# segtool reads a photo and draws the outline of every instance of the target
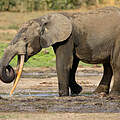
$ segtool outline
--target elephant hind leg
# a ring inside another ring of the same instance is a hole
[[[114,96],[120,96],[120,56],[119,54],[117,58],[114,62],[113,60],[114,63],[112,64],[114,79],[113,86],[110,92],[111,95]]]
[[[71,69],[70,70],[69,84],[69,85],[71,92],[72,95],[76,95],[80,93],[82,91],[82,87],[76,83],[75,79],[75,75],[79,62],[79,60],[75,55],[73,59],[73,64]]]
[[[120,97],[120,36],[116,41],[115,46],[111,60],[112,70],[113,68],[114,81],[112,89],[110,93],[112,96],[118,96],[119,95]]]
[[[119,69],[115,69],[113,70],[114,76],[114,81],[112,89],[110,93],[112,96],[120,96],[120,67]]]
[[[113,73],[112,67],[111,67],[110,63],[106,63],[104,64],[103,65],[104,71],[103,76],[96,90],[95,89],[95,93],[102,93],[102,92],[106,94],[108,94],[109,93],[110,85]]]

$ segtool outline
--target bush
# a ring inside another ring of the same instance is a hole
[[[42,10],[49,10],[54,9],[52,10],[65,9],[69,9],[80,8],[83,4],[90,5],[94,5],[96,4],[96,0],[0,0],[0,11],[21,11],[19,12],[27,11]]]

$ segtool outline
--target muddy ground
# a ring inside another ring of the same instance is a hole
[[[35,113],[67,113],[114,113],[120,113],[120,97],[114,98],[107,96],[103,97],[102,95],[97,95],[93,94],[93,92],[99,83],[102,76],[102,68],[100,67],[98,68],[79,68],[76,75],[76,79],[78,83],[82,85],[83,89],[82,93],[81,94],[77,96],[61,97],[58,96],[58,84],[56,72],[54,68],[30,69],[25,69],[23,73],[23,75],[14,93],[10,98],[9,93],[12,87],[13,83],[9,84],[5,84],[0,81],[0,112],[20,112],[24,113],[28,112]],[[118,115],[120,118],[119,114]]]

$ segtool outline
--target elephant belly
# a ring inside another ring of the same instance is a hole
[[[82,48],[80,47],[76,49],[76,56],[83,62],[90,64],[100,64],[105,62],[109,59],[111,54],[111,50],[106,50],[99,48],[98,47],[93,50],[94,49],[86,48]]]

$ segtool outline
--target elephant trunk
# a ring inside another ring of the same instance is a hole
[[[13,69],[9,64],[9,63],[16,54],[17,52],[15,50],[11,49],[13,47],[9,46],[5,51],[3,56],[0,62],[0,79],[5,83],[10,83],[14,80],[16,75],[15,74],[15,73]]]
[[[5,51],[2,59],[0,62],[0,79],[5,83],[10,83],[16,78],[15,82],[14,80],[14,85],[10,93],[11,96],[13,92],[16,87],[17,84],[21,75],[24,63],[25,57],[25,55],[24,54],[18,55],[18,64],[17,68],[16,73],[15,73],[13,68],[9,65],[10,62],[15,56],[16,55],[18,54],[14,47],[13,46],[9,46]]]

